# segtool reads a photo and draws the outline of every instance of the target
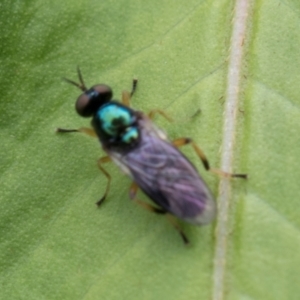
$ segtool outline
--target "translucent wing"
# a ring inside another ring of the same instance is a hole
[[[194,167],[181,152],[167,141],[161,138],[160,131],[155,127],[151,121],[144,117],[139,124],[141,135],[141,139],[137,147],[125,154],[120,155],[115,153],[109,152],[113,159],[118,161],[118,163],[123,169],[127,169],[133,179],[144,192],[160,207],[181,219],[194,224],[204,224],[209,223],[214,217],[216,212],[215,202],[209,190]]]

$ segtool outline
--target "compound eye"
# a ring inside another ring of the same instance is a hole
[[[113,95],[111,88],[108,86],[103,84],[99,84],[94,86],[78,97],[75,107],[78,114],[83,117],[90,117],[104,104],[108,102],[112,99],[112,95]]]
[[[78,114],[83,117],[90,117],[93,115],[93,111],[91,105],[91,99],[89,95],[85,93],[82,93],[78,98],[75,105],[75,108]]]
[[[98,93],[98,94],[97,98],[102,99],[100,100],[104,102],[103,103],[109,102],[112,98],[113,94],[112,89],[108,86],[104,84],[100,84],[92,87],[92,89]]]

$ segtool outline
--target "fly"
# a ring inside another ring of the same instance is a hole
[[[107,178],[107,184],[104,196],[96,203],[99,207],[106,198],[109,191],[111,180],[110,174],[103,168],[103,164],[113,160],[133,181],[129,190],[129,197],[146,209],[159,214],[166,214],[172,224],[180,234],[185,244],[189,243],[188,239],[180,227],[170,215],[187,222],[196,225],[202,225],[210,223],[216,217],[216,203],[211,192],[191,162],[177,149],[182,146],[190,143],[206,169],[225,177],[232,177],[247,178],[247,174],[230,174],[219,170],[211,169],[203,151],[189,138],[181,138],[170,141],[165,133],[153,124],[152,119],[155,114],[159,114],[171,120],[162,110],[152,110],[148,115],[130,108],[130,100],[137,88],[137,80],[133,80],[131,93],[124,90],[121,103],[112,99],[113,95],[112,89],[104,84],[95,85],[87,89],[78,67],[79,83],[65,79],[69,83],[79,88],[83,92],[76,101],[75,108],[78,114],[83,117],[92,118],[91,122],[92,128],[67,129],[57,128],[58,133],[81,132],[98,138],[104,151],[107,155],[98,160],[99,168]],[[151,205],[136,198],[138,187],[153,201],[155,205]]]

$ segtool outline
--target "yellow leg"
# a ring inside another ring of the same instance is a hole
[[[162,116],[168,120],[169,122],[173,122],[173,119],[169,116],[163,111],[158,109],[153,109],[155,110],[151,110],[148,114],[148,117],[151,119],[153,119],[156,113],[157,114],[158,114]]]
[[[185,244],[189,244],[189,240],[188,239],[180,227],[175,220],[173,216],[169,214],[164,210],[151,205],[136,198],[136,195],[139,188],[137,184],[134,182],[133,182],[130,187],[130,193],[129,191],[130,197],[130,198],[142,207],[147,210],[158,214],[166,214],[168,220],[171,224],[178,232],[180,235],[182,239]]]
[[[156,114],[158,114],[162,116],[170,122],[174,122],[173,118],[171,117],[162,110],[157,109],[153,109],[155,110],[151,110],[148,114],[148,117],[151,119],[153,119]],[[177,118],[175,122],[178,123],[182,123],[188,121],[196,116],[200,113],[200,109],[198,109],[192,116],[182,119],[178,120]]]
[[[108,156],[104,156],[106,157],[101,157],[98,161],[98,166],[99,168],[106,177],[108,181],[107,184],[105,192],[102,198],[98,201],[96,203],[98,207],[101,205],[106,198],[107,195],[109,191],[111,181],[111,177],[109,173],[103,168],[102,164],[105,163],[112,161],[110,160],[112,159]]]
[[[173,144],[174,146],[179,147],[189,144],[191,144],[191,145],[198,156],[201,160],[206,170],[216,174],[223,177],[232,178],[230,177],[242,178],[247,179],[247,174],[234,174],[228,173],[218,169],[214,169],[210,168],[209,163],[204,153],[201,149],[201,148],[196,145],[196,144],[192,139],[188,138],[179,138],[175,140],[174,139]]]
[[[133,182],[130,187],[130,189],[129,194],[131,199],[136,203],[145,209],[151,212],[153,212],[159,214],[165,214],[166,212],[166,211],[160,208],[153,206],[152,205],[142,201],[136,198],[136,195],[139,188],[137,184],[134,182]]]

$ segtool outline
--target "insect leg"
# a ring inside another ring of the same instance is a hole
[[[136,90],[138,81],[137,79],[133,79],[132,85],[132,89],[130,95],[131,98]]]
[[[130,93],[127,91],[123,91],[122,94],[122,103],[127,106],[130,107],[130,100],[136,90],[138,81],[137,79],[133,79],[132,85],[132,89]]]
[[[153,109],[155,110],[151,110],[148,114],[148,117],[151,119],[153,119],[155,115],[155,114],[159,114],[165,118],[170,122],[173,122],[173,119],[169,116],[163,111],[158,109]]]
[[[97,135],[95,131],[91,128],[82,127],[78,129],[69,129],[57,128],[56,131],[58,133],[66,133],[79,132],[84,133],[88,135],[93,137],[97,137]]]
[[[104,156],[104,157],[99,158],[98,162],[98,166],[99,168],[106,177],[108,181],[107,184],[105,192],[102,198],[98,201],[96,203],[98,207],[102,204],[106,197],[109,191],[111,181],[111,177],[110,175],[102,166],[103,163],[110,162],[111,160],[112,159],[108,156]]]
[[[183,231],[180,227],[175,220],[172,215],[168,214],[167,213],[167,218],[168,220],[175,229],[177,230],[181,237],[184,243],[184,244],[188,245],[189,243],[189,241],[187,237]]]
[[[166,214],[166,211],[160,208],[153,206],[152,205],[142,201],[136,198],[137,191],[139,187],[138,186],[135,182],[133,182],[130,187],[129,193],[130,199],[131,199],[139,205],[145,209],[152,212],[159,214]]]
[[[180,147],[184,145],[191,144],[191,145],[198,156],[201,160],[206,170],[221,176],[229,178],[231,177],[242,178],[247,179],[247,174],[233,174],[222,171],[222,170],[210,168],[209,163],[205,155],[201,149],[196,144],[192,139],[188,138],[179,138],[173,141],[173,145],[177,147]]]
[[[179,233],[182,239],[185,244],[189,244],[189,240],[188,239],[180,227],[176,222],[173,217],[164,210],[162,208],[158,208],[151,205],[136,198],[136,194],[139,187],[138,186],[135,182],[133,182],[130,187],[130,193],[129,191],[130,198],[142,207],[147,210],[158,214],[166,214],[168,220],[171,224]]]
[[[162,116],[170,122],[174,122],[174,119],[167,114],[162,110],[157,109],[153,109],[148,113],[148,117],[151,119],[153,119],[156,113]],[[191,119],[198,115],[201,111],[199,108],[193,115],[183,119],[179,120],[176,119],[176,123],[181,123]]]

